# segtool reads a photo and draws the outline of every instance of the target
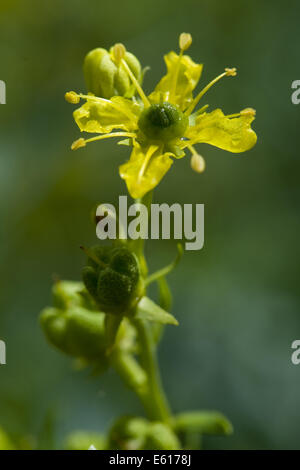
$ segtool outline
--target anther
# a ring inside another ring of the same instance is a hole
[[[126,51],[126,50],[125,46],[121,43],[118,43],[114,45],[112,50],[114,59],[117,64],[120,64],[121,60],[125,57]]]
[[[248,116],[253,116],[253,118],[256,114],[256,110],[252,108],[246,108],[240,112],[241,115]]]
[[[71,146],[72,151],[73,150],[76,150],[82,147],[86,146],[86,143],[84,139],[83,138],[79,138],[79,139],[73,142]]]
[[[235,68],[225,68],[225,73],[226,71],[227,76],[233,76],[233,77],[237,75],[237,69]]]
[[[205,161],[203,157],[197,153],[193,153],[193,154],[190,161],[191,167],[195,172],[200,173],[204,172],[206,164],[205,165]]]
[[[191,46],[192,42],[192,38],[191,34],[187,33],[181,33],[179,39],[179,46],[181,51],[185,51]]]
[[[80,101],[80,97],[76,92],[72,91],[65,93],[65,97],[66,101],[72,104],[78,104]]]

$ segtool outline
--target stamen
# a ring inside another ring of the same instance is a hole
[[[255,116],[256,114],[256,110],[252,108],[246,108],[240,112],[240,115],[242,115]]]
[[[226,117],[232,119],[230,118],[235,118],[243,116],[253,116],[253,118],[256,114],[256,110],[252,108],[245,108],[245,109],[241,111],[238,113],[233,114],[224,116]]]
[[[83,138],[79,138],[79,139],[73,142],[71,146],[72,151],[73,150],[77,150],[77,149],[85,146],[86,144],[85,140]]]
[[[150,103],[143,90],[136,78],[127,64],[126,62],[122,57],[121,62],[121,64],[128,74],[132,82],[135,86],[146,108],[149,107],[150,107]]]
[[[225,117],[230,119],[235,118],[237,118],[241,116],[241,113],[233,113],[235,114],[225,115]]]
[[[184,51],[188,49],[192,43],[192,36],[188,33],[182,33],[179,37],[179,42],[180,52],[173,77],[172,78],[172,82],[171,84],[169,98],[171,102],[174,98],[175,100],[176,93],[176,89],[181,61]]]
[[[225,70],[227,74],[227,76],[236,76],[237,74],[237,69],[235,68],[225,68]]]
[[[216,83],[224,77],[227,76],[236,76],[237,73],[236,68],[226,68],[224,72],[218,76],[213,80],[205,87],[200,92],[193,101],[189,107],[185,112],[185,114],[190,115],[200,100],[209,89]]]
[[[136,135],[134,133],[122,132],[113,132],[115,133],[104,134],[88,139],[84,140],[86,139],[81,138],[73,142],[72,146],[71,147],[72,150],[77,150],[78,148],[86,146],[87,143],[93,142],[95,141],[113,137],[127,137],[134,138]]]
[[[83,99],[85,99],[88,101],[104,102],[108,103],[115,108],[120,112],[121,112],[125,115],[131,120],[132,120],[136,121],[137,119],[136,115],[134,115],[131,111],[127,109],[123,106],[121,106],[117,103],[113,101],[103,98],[92,95],[87,95],[79,93],[78,96]]]
[[[151,145],[148,150],[147,152],[141,168],[138,175],[138,182],[140,183],[141,180],[144,174],[152,156],[159,147]]]
[[[72,104],[78,104],[80,101],[80,97],[76,92],[72,91],[65,93],[65,97],[66,101]]]
[[[191,161],[190,160],[191,167],[195,172],[199,173],[203,173],[205,169],[206,166],[204,158],[199,154],[196,151],[192,145],[188,145],[187,147],[188,147],[192,154]]]

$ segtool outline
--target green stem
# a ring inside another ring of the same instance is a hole
[[[136,240],[135,239],[132,243],[133,250],[137,256],[139,260],[143,277],[147,277],[148,270],[146,260],[144,254],[144,249],[145,239],[141,237]],[[153,191],[149,191],[143,198],[137,199],[134,201],[139,204],[143,204],[147,207],[148,213],[148,224],[150,221],[150,209],[153,195]]]
[[[132,317],[131,320],[137,331],[140,346],[141,366],[132,355],[116,352],[112,354],[112,361],[115,368],[126,384],[136,393],[144,407],[149,420],[171,423],[172,419],[168,403],[163,390],[156,355],[156,347],[153,332],[148,323],[148,322]],[[146,279],[148,270],[146,260],[144,254],[144,238],[140,237],[139,239],[130,242],[132,249],[138,258],[141,268],[141,276]],[[149,223],[150,217],[150,208],[152,200],[152,190],[142,198],[136,200],[136,203],[142,203],[147,207],[148,211]]]
[[[141,350],[140,352],[142,365],[147,375],[148,381],[148,389],[146,395],[143,392],[142,401],[145,406],[147,414],[151,420],[157,420],[167,423],[171,423],[171,416],[169,406],[165,395],[162,386],[158,364],[156,354],[156,347],[152,331],[147,322],[133,318],[132,321],[137,330]],[[133,242],[132,247],[138,258],[141,266],[141,272],[143,277],[146,278],[148,270],[146,260],[144,254],[144,244],[145,240],[142,237]],[[153,191],[151,191],[142,198],[135,201],[138,203],[142,203],[147,207],[148,213],[148,223],[150,223],[150,209],[153,195]]]
[[[131,354],[117,350],[112,353],[111,358],[111,362],[117,372],[128,387],[137,395],[145,409],[148,416],[152,416],[152,408],[151,404],[148,399],[149,393],[148,378],[145,371]]]
[[[148,393],[147,400],[151,405],[151,415],[149,419],[161,421],[167,423],[171,423],[171,416],[169,406],[165,395],[162,386],[157,360],[154,341],[152,332],[147,322],[136,318],[133,322],[136,327],[139,337],[141,349],[141,354],[142,364],[147,374],[148,380]]]

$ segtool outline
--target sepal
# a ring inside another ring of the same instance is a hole
[[[178,325],[178,322],[175,317],[171,314],[167,312],[150,299],[147,296],[142,297],[137,306],[136,318],[138,319],[151,321],[152,322],[156,322],[162,324],[167,324]]]

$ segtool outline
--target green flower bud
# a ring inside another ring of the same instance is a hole
[[[151,422],[143,418],[128,416],[123,416],[116,421],[109,433],[109,449],[128,450],[132,449],[137,450],[176,450],[180,449],[180,443],[174,431],[166,424],[159,422]]]
[[[144,450],[178,450],[181,448],[180,443],[178,438],[174,432],[170,427],[163,423],[157,422],[153,422],[155,423],[151,423],[149,427],[146,441],[144,445]]]
[[[88,265],[82,270],[83,281],[87,290],[97,303],[100,309],[107,313],[118,314],[126,313],[140,294],[141,288],[140,276],[138,262],[136,256],[126,248],[116,248],[95,246],[86,251],[88,256]]]
[[[85,298],[83,294],[84,286],[82,282],[70,281],[58,281],[54,283],[52,288],[53,302],[54,306],[58,308],[65,309],[72,305],[81,306],[86,306],[86,302]]]
[[[87,54],[84,60],[84,75],[88,92],[90,92],[97,96],[109,99],[113,96],[118,95],[130,98],[135,94],[135,87],[132,83],[126,71],[122,66],[121,62],[114,54],[114,47],[108,51],[102,48],[98,48],[91,51]],[[142,81],[142,71],[141,66],[137,58],[132,54],[124,49],[124,60],[139,83]]]
[[[160,104],[154,104],[147,108],[143,111],[138,122],[138,125],[140,129],[147,138],[153,140],[157,140],[167,142],[183,136],[188,124],[188,117],[183,114],[177,107],[167,102]]]
[[[148,421],[143,418],[128,416],[124,416],[116,420],[109,433],[109,449],[128,450],[132,449],[137,450],[142,450],[144,446],[148,429]]]
[[[64,353],[77,358],[81,358],[90,361],[102,360],[106,362],[105,352],[106,348],[105,327],[104,323],[105,315],[101,313],[92,312],[81,307],[73,307],[65,311],[57,308],[48,307],[41,312],[40,322],[43,330],[49,342],[55,346]]]
[[[54,307],[48,307],[43,310],[40,317],[41,326],[49,342],[61,351],[66,354],[73,357],[82,359],[86,362],[96,362],[100,368],[105,369],[108,364],[107,348],[108,344],[106,320],[105,312],[95,311],[96,305],[81,282],[65,281],[59,281],[53,285],[53,293]],[[135,347],[135,330],[125,318],[122,322],[118,330],[116,341],[116,347],[123,351],[131,352]],[[111,258],[101,250],[102,259],[107,260]],[[113,265],[118,259],[115,254],[111,257]],[[99,254],[98,246],[94,251]],[[127,269],[121,264],[120,269]],[[94,269],[90,266],[85,269]]]

